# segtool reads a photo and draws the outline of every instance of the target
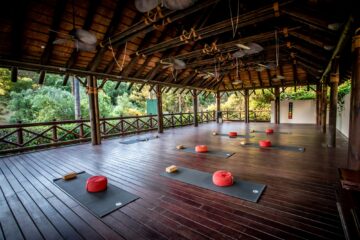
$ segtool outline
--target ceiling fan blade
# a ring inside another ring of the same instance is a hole
[[[178,70],[185,69],[186,67],[186,65],[184,61],[178,59],[174,59],[174,68]]]
[[[239,43],[235,44],[236,46],[242,49],[249,50],[250,50],[250,47],[247,46],[243,44]]]
[[[144,13],[148,12],[157,7],[159,3],[158,0],[135,0],[135,6],[138,11]]]
[[[83,42],[76,40],[75,42],[75,46],[78,50],[83,51],[89,51],[87,52],[95,51],[96,49],[96,44],[87,44]]]
[[[196,0],[163,0],[163,3],[165,7],[171,10],[182,10],[191,6],[194,4],[195,4]]]
[[[65,45],[72,44],[73,46],[73,43],[71,39],[57,39],[53,41],[53,44],[60,45]]]
[[[75,29],[74,35],[76,39],[77,39],[82,42],[86,44],[92,45],[97,43],[97,40],[96,35],[86,30],[82,29]]]

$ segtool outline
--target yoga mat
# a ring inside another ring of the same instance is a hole
[[[86,181],[91,175],[85,172],[80,172],[75,179],[70,180],[66,181],[61,178],[53,180],[56,185],[90,211],[98,217],[102,217],[118,209],[139,198],[139,197],[108,183],[107,190],[101,192],[95,193],[91,193],[87,192],[86,187]]]
[[[140,142],[144,142],[155,139],[160,138],[156,136],[152,136],[148,137],[134,139],[130,139],[119,142],[122,144],[131,144]]]
[[[243,181],[234,177],[234,185],[227,187],[219,187],[213,184],[212,179],[212,173],[204,172],[188,168],[180,167],[177,172],[172,173],[168,173],[164,172],[159,175],[166,177],[186,183],[210,190],[228,195],[234,197],[242,199],[253,202],[257,202],[258,201],[266,186],[267,185],[252,182],[248,181]]]
[[[291,132],[277,132],[275,131],[272,133],[268,135],[275,134],[291,134]],[[264,131],[260,131],[256,130],[253,132],[249,132],[252,133],[262,133],[266,134],[266,132]]]
[[[270,147],[260,147],[258,143],[246,143],[245,145],[241,145],[239,146],[246,147],[252,147],[256,148],[267,149],[272,150],[270,149],[278,150],[282,150],[298,152],[304,152],[305,150],[305,148],[304,147],[292,146],[274,145]]]
[[[219,135],[217,136],[225,136],[231,138],[253,138],[256,136],[244,135],[239,134],[235,137],[229,137],[229,135],[227,134],[223,134],[222,133],[215,135],[215,136]]]
[[[186,152],[190,153],[194,153],[198,155],[210,155],[220,157],[227,158],[231,156],[236,153],[230,152],[221,151],[213,150],[209,150],[208,152],[204,153],[199,153],[195,151],[195,148],[184,148],[186,149],[182,149],[180,150]]]

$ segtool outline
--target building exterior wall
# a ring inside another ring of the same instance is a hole
[[[316,104],[315,100],[285,100],[280,102],[280,123],[306,124],[316,124]],[[272,101],[271,104],[271,123],[274,123],[275,119],[275,115],[274,114],[275,108],[274,101]],[[293,106],[292,119],[289,119],[288,112],[289,114],[289,103],[292,102]]]

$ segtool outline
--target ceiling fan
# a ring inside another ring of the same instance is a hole
[[[135,0],[135,6],[138,11],[144,13],[148,12],[154,9],[158,6],[163,6],[171,10],[182,10],[189,7],[193,5],[197,0]]]
[[[75,19],[75,0],[72,1],[73,28],[70,32],[66,33],[63,33],[55,31],[53,31],[59,34],[66,36],[65,38],[59,38],[54,41],[53,40],[53,44],[63,45],[76,48],[77,50],[84,51],[93,51],[96,49],[97,41],[96,35],[86,30],[80,28],[76,28]],[[49,30],[52,31],[54,30]]]
[[[160,60],[160,63],[164,65],[162,69],[169,68],[173,70],[181,70],[186,68],[186,63],[182,60],[174,58],[170,58],[166,60]]]
[[[259,53],[265,49],[261,46],[259,44],[250,42],[251,43],[246,44],[246,45],[241,43],[237,43],[234,45],[241,49],[232,54],[235,59],[236,58],[242,58],[242,57],[251,55]]]
[[[279,74],[278,75],[279,65],[279,44],[278,33],[276,29],[275,32],[275,37],[276,53],[276,74],[272,79],[272,81],[276,81],[274,82],[280,81],[285,79],[285,77]]]

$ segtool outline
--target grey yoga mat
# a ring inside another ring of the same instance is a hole
[[[225,158],[231,157],[231,156],[236,153],[230,152],[221,151],[215,150],[209,150],[208,152],[204,153],[199,153],[195,151],[195,148],[184,148],[186,149],[181,149],[181,151],[188,152],[188,153],[192,153],[196,154],[200,156],[205,155],[215,156]]]
[[[118,209],[139,198],[139,197],[117,187],[111,184],[108,184],[107,190],[100,192],[95,193],[91,193],[86,190],[86,181],[91,175],[85,172],[80,172],[75,179],[70,180],[66,181],[61,178],[53,180],[56,185],[73,198],[89,210],[98,217],[102,217]]]
[[[164,172],[159,175],[166,177],[186,183],[210,190],[241,199],[253,202],[257,202],[265,189],[266,185],[248,181],[243,181],[237,178],[234,179],[234,185],[227,187],[219,187],[213,184],[212,179],[212,173],[204,172],[192,169],[182,167],[178,167],[178,172],[170,173]]]
[[[157,136],[149,136],[151,137],[146,137],[134,139],[130,139],[119,142],[122,144],[131,144],[140,142],[144,142],[155,139],[160,138]]]
[[[270,150],[272,149],[277,150],[281,150],[297,152],[304,152],[305,150],[305,148],[304,147],[294,146],[275,145],[273,145],[270,147],[260,147],[258,143],[247,143],[244,145],[240,145],[243,147],[249,147],[265,149]]]
[[[215,136],[219,135],[217,136],[225,136],[231,138],[254,138],[254,136],[249,135],[245,135],[239,134],[235,137],[230,137],[228,136],[230,135],[221,133],[216,135]]]

